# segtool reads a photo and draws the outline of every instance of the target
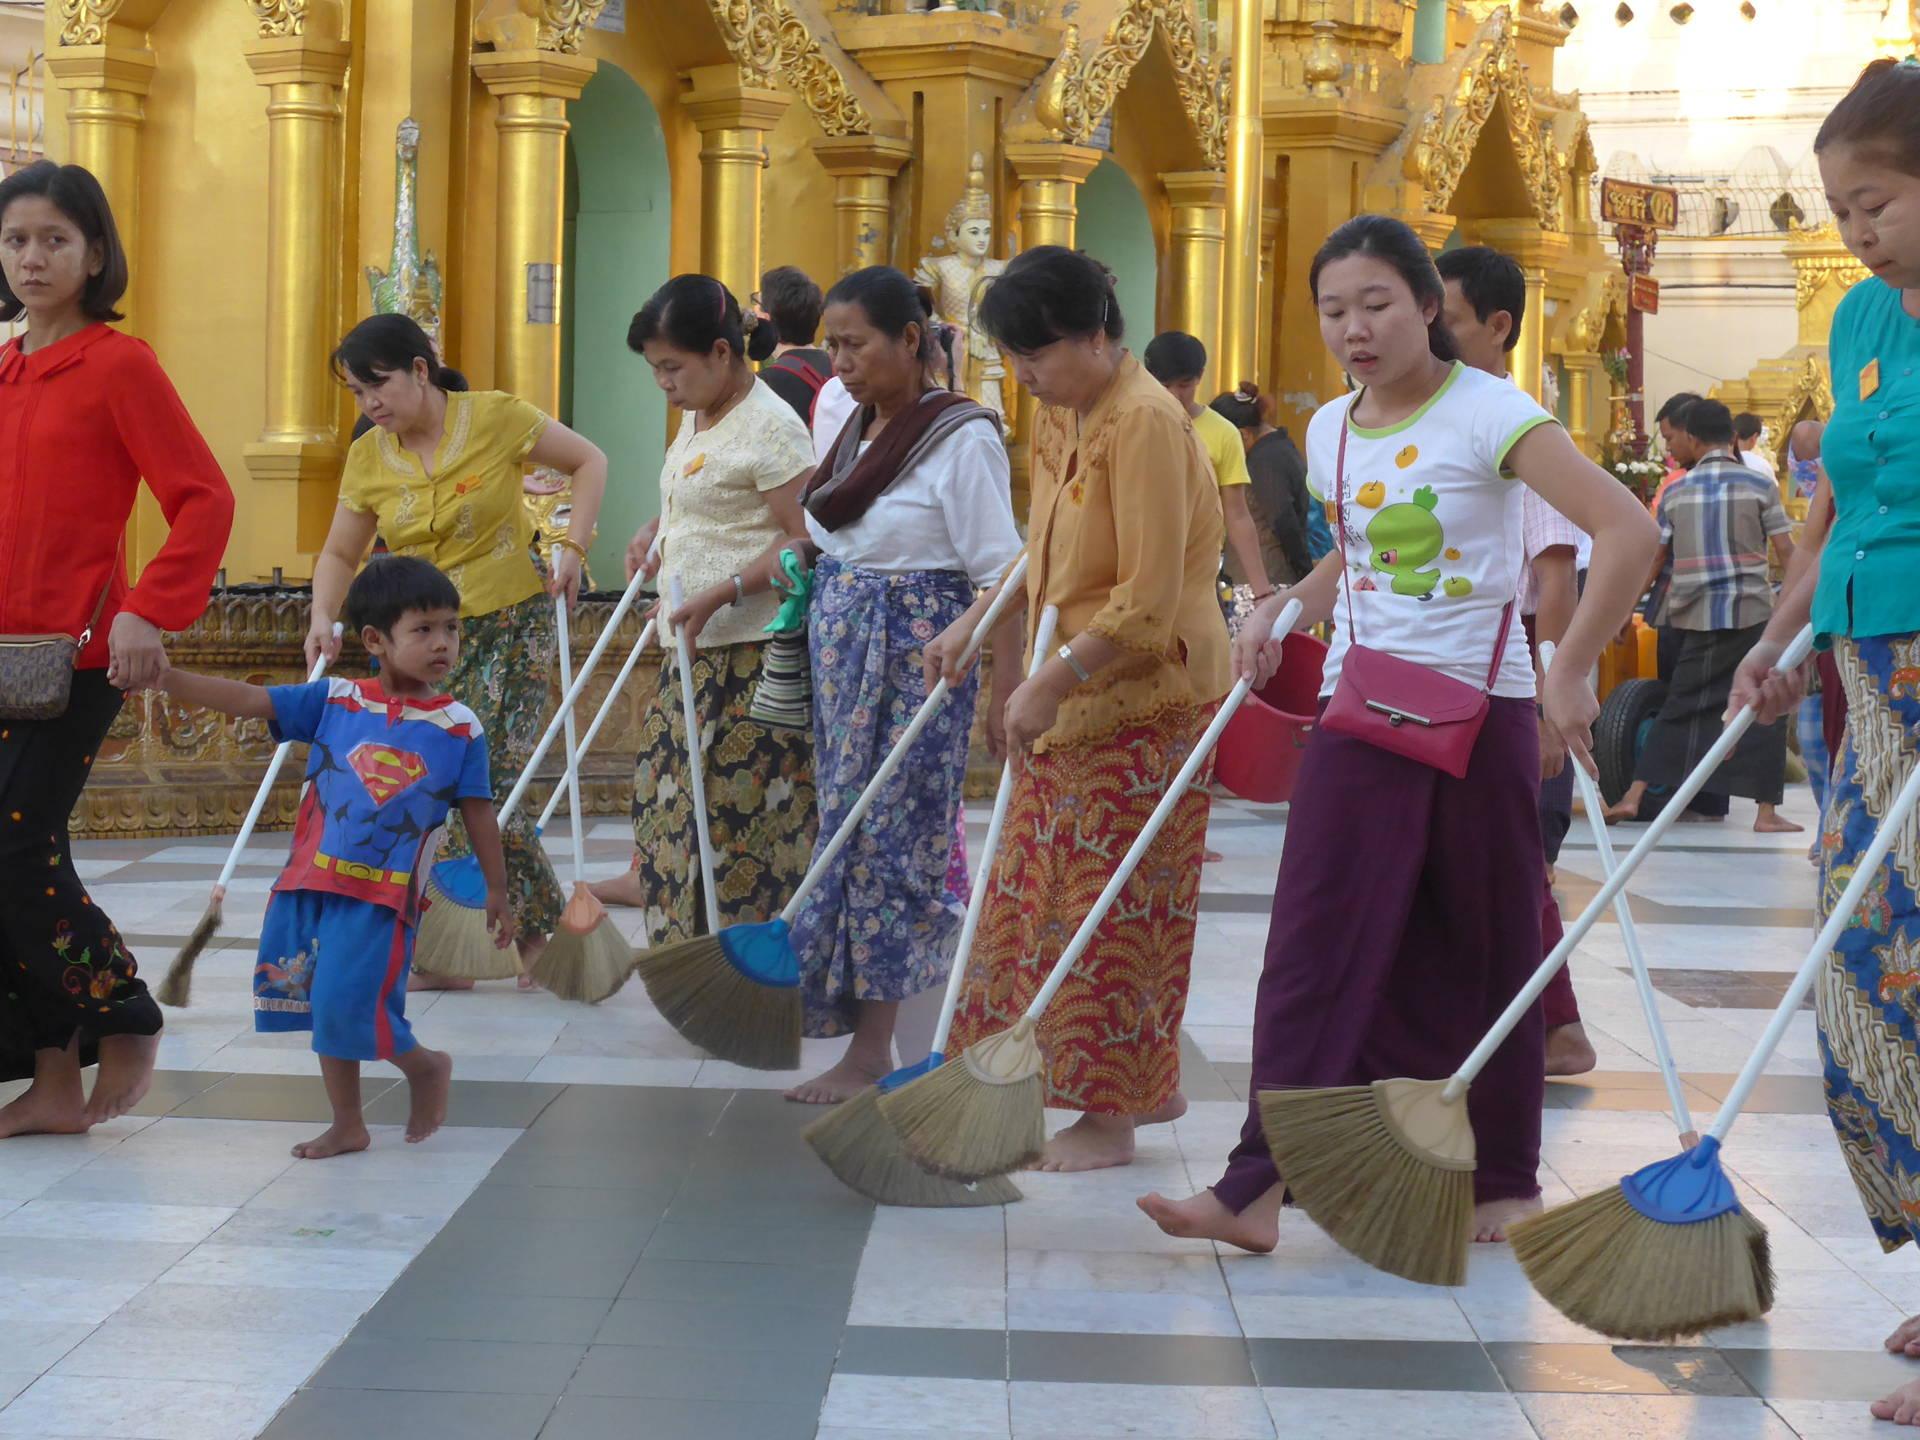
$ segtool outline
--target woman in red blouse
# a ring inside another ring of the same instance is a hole
[[[0,635],[84,634],[67,713],[50,721],[0,720],[0,1081],[32,1074],[31,1088],[0,1110],[0,1138],[29,1133],[76,1133],[132,1109],[150,1083],[162,1019],[113,923],[91,902],[74,869],[66,825],[125,692],[151,687],[166,668],[161,631],[184,629],[203,613],[231,526],[234,502],[222,472],[147,344],[108,327],[128,280],[127,263],[105,195],[88,170],[41,161],[0,183],[0,322],[27,317],[27,333],[0,349]],[[143,477],[170,524],[169,538],[132,588],[126,582],[121,545]],[[89,1099],[80,1072],[97,1055],[99,1070]]]

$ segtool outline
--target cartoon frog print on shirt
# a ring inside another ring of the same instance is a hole
[[[1370,564],[1376,569],[1392,576],[1392,593],[1429,600],[1442,579],[1438,568],[1427,568],[1441,553],[1445,545],[1444,529],[1433,513],[1439,498],[1431,487],[1421,486],[1409,502],[1394,503],[1380,510],[1366,527],[1366,539],[1372,549]]]

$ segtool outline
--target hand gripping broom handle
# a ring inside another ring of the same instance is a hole
[[[1893,803],[1881,821],[1870,846],[1856,864],[1852,878],[1835,904],[1795,977],[1721,1107],[1709,1133],[1714,1140],[1723,1142],[1740,1112],[1843,931],[1849,926],[1884,860],[1920,797],[1920,763],[1915,764]]]
[[[291,748],[292,742],[282,742],[276,748],[270,760],[263,778],[212,890],[212,902],[217,904],[223,901],[242,854],[263,812],[266,801]],[[307,683],[311,684],[323,678],[328,668],[327,657],[322,652],[308,674]],[[332,629],[332,637],[337,641],[343,636],[344,624],[336,621]]]
[[[710,935],[722,929],[715,890],[715,873],[704,784],[704,762],[700,746],[699,726],[692,671],[692,645],[683,627],[675,627],[680,690],[687,744],[691,801],[694,816],[703,895]],[[675,574],[669,581],[669,615],[684,604],[683,588],[679,576]]]
[[[563,677],[563,695],[558,708],[498,814],[498,824],[503,830],[518,809],[538,767],[546,757],[563,727],[563,717],[570,715],[606,649],[610,646],[620,623],[638,598],[644,575],[644,567],[630,581],[585,660],[577,677],[569,685]],[[649,558],[658,554],[660,541],[656,538]]]
[[[1087,948],[1102,921],[1185,794],[1191,782],[1253,686],[1252,675],[1238,680],[1168,787],[1018,1024],[1029,1026],[1036,1022]],[[1289,599],[1272,626],[1271,638],[1278,641],[1291,631],[1303,610],[1299,601]]]
[[[1623,893],[1615,897],[1614,910],[1637,990],[1647,1020],[1651,1039],[1678,1133],[1684,1136],[1694,1133],[1694,1125],[1670,1046],[1664,1023],[1659,1019],[1656,995],[1640,944],[1628,897]],[[1583,766],[1569,756],[1566,763],[1572,767],[1592,832],[1604,879],[1611,878],[1617,865],[1603,811],[1604,807],[1596,783]],[[1550,668],[1556,647],[1549,641],[1540,646],[1542,672]]]
[[[964,920],[931,1050],[943,1054],[963,986],[967,961],[985,906],[985,900],[1011,798],[1014,774],[1011,755],[1004,764],[990,820]],[[1049,658],[1058,618],[1057,606],[1048,606],[1042,613],[1035,632],[1029,678],[1036,674]]]
[[[822,880],[829,866],[848,842],[884,786],[902,764],[912,745],[948,696],[948,686],[943,676],[932,688],[904,732],[882,762],[831,839],[804,876],[791,899],[781,912],[781,919],[790,924],[798,917],[807,898]],[[962,667],[971,661],[1024,580],[1029,558],[1024,551],[1014,562],[1000,584],[998,594],[976,626],[959,660]]]
[[[572,701],[575,697],[571,668],[567,597],[564,590],[555,597],[559,671],[563,689],[570,698],[562,704],[560,718],[564,729],[567,764],[565,779],[570,808],[570,832],[573,867],[573,883],[577,886],[584,883],[584,819],[580,802],[575,723]],[[553,553],[556,566],[561,552],[557,547]],[[610,624],[602,636],[612,633]]]
[[[578,753],[581,760],[589,752],[600,730],[622,696],[626,683],[642,654],[655,634],[656,622],[649,620],[629,654],[594,719],[579,742]],[[537,831],[544,831],[558,808],[563,793],[561,788],[556,786],[536,825]]]
[[[1749,705],[1736,716],[1680,786],[1613,874],[1608,877],[1559,944],[1541,964],[1446,1086],[1442,1098],[1449,1102],[1457,1101],[1542,993],[1549,982],[1659,842],[1678,820],[1688,803],[1702,789],[1755,720],[1757,712]],[[1804,626],[1774,666],[1775,671],[1787,671],[1803,663],[1812,649],[1812,628]]]

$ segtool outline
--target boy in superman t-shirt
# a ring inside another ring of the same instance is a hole
[[[403,1013],[422,884],[437,836],[453,806],[459,806],[487,884],[486,916],[498,946],[510,944],[513,927],[505,889],[504,859],[492,804],[486,742],[473,711],[436,690],[459,658],[459,595],[447,577],[423,559],[391,556],[372,559],[347,592],[345,609],[380,668],[379,680],[330,679],[268,688],[170,670],[159,683],[179,700],[236,716],[269,720],[275,739],[309,744],[307,778],[289,862],[276,882],[263,924],[255,976],[255,1028],[260,1031],[311,1031],[335,1119],[325,1134],[293,1147],[296,1157],[321,1159],[368,1146],[359,1090],[360,1062],[389,1059],[407,1078],[412,1099],[407,1141],[425,1140],[444,1120],[452,1066],[450,1055],[418,1045]]]

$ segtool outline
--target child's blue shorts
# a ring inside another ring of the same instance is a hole
[[[415,930],[391,910],[353,898],[317,891],[285,891],[273,893],[264,918],[254,978],[255,1030],[261,1032],[312,1031],[312,1049],[320,1055],[348,1060],[389,1060],[412,1049],[416,1044],[404,1012]]]

